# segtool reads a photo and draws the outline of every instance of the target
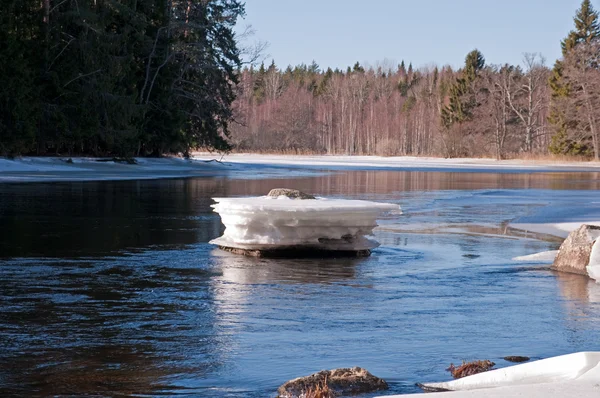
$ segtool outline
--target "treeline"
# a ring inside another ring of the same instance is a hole
[[[483,54],[476,50],[469,53],[461,69],[431,67],[414,70],[412,65],[382,66],[365,68],[358,63],[346,70],[321,70],[316,63],[281,69],[273,62],[268,66],[262,65],[258,68],[246,68],[239,73],[238,98],[234,103],[234,113],[237,123],[232,126],[232,142],[238,151],[265,151],[392,155],[487,156],[501,158],[523,154],[554,154],[593,156],[598,160],[598,133],[600,118],[600,32],[597,13],[588,0],[584,0],[575,17],[575,28],[563,42],[563,56],[550,71],[540,54],[525,54],[522,65],[486,65]]]
[[[0,0],[0,155],[37,154],[160,155],[166,152],[188,152],[192,147],[230,148],[226,140],[240,64],[239,54],[233,30],[237,18],[244,13],[243,2],[234,0]]]

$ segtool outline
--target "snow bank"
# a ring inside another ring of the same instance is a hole
[[[545,397],[600,396],[600,352],[579,352],[490,371],[443,383],[425,383],[429,387],[447,389],[455,392],[450,392],[427,394],[427,396],[460,397]]]
[[[600,162],[549,162],[514,160],[498,160],[486,158],[454,158],[450,159],[427,157],[401,156],[394,157],[339,155],[276,155],[254,154],[230,154],[223,157],[223,160],[229,163],[275,165],[301,167],[320,167],[346,169],[350,168],[369,169],[418,169],[455,171],[480,171],[484,172],[509,170],[514,171],[598,171],[600,167]],[[193,158],[206,159],[211,154],[201,153],[195,153]]]
[[[518,223],[510,224],[510,227],[530,232],[551,235],[566,238],[569,234],[571,232],[579,228],[582,224],[595,225],[600,226],[600,220],[595,220],[591,219],[586,221],[570,222],[546,223]]]
[[[179,159],[181,158],[162,158],[158,159],[140,158],[136,159],[137,164],[128,164],[124,162],[100,161],[96,158],[72,158],[69,162],[66,158],[48,157],[25,157],[12,160],[0,158],[0,182],[36,182],[59,181],[86,181],[109,180],[150,179],[188,177],[193,176],[224,174],[231,170],[231,166],[224,165],[217,162]]]
[[[330,250],[368,250],[380,245],[366,237],[372,233],[373,228],[377,226],[376,219],[383,212],[400,210],[399,205],[356,200],[340,200],[321,198],[305,200],[291,199],[284,196],[274,197],[263,196],[261,197],[231,198],[215,198],[214,211],[220,214],[222,221],[226,228],[224,235],[210,242],[217,245],[242,249],[260,250],[295,246],[306,246]]]
[[[523,385],[566,381],[579,379],[600,381],[600,352],[580,352],[517,365],[481,373],[448,382],[436,383],[424,383],[428,387],[443,389],[454,391],[459,390],[468,390],[499,387],[510,385]]]

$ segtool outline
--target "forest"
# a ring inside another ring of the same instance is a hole
[[[392,64],[389,60],[369,67],[357,63],[345,70],[320,67],[317,63],[280,67],[274,61],[260,64],[242,61],[242,46],[234,28],[246,11],[240,0],[37,0],[0,0],[0,156],[36,155],[159,156],[166,154],[189,155],[192,150],[203,149],[222,151],[370,155],[421,155],[451,157],[489,156],[497,158],[560,155],[600,160],[600,29],[598,14],[589,0],[584,0],[575,14],[573,28],[562,41],[562,57],[550,67],[540,53],[524,53],[521,65],[489,65],[478,49],[466,54],[464,65],[456,70],[448,66],[413,67],[411,63]]]
[[[366,68],[358,63],[344,70],[322,69],[315,63],[281,69],[275,63],[245,68],[240,72],[237,99],[233,104],[236,123],[232,124],[231,141],[236,151],[257,152],[305,153],[376,155],[426,155],[450,157],[489,156],[497,158],[537,156],[552,154],[599,159],[598,124],[600,120],[600,32],[598,17],[589,0],[584,0],[574,19],[575,26],[562,43],[563,57],[550,69],[542,55],[535,53],[524,54],[522,65],[486,65],[484,55],[476,49],[466,55],[464,66],[459,70],[436,66],[417,69],[403,61],[398,65],[386,63]]]
[[[231,109],[241,61],[233,29],[239,17],[244,16],[244,4],[237,0],[209,0],[193,1],[159,0],[0,0],[0,155],[13,156],[23,154],[78,154],[126,156],[159,156],[166,153],[188,153],[194,147],[208,147],[223,150],[230,148],[225,139],[232,116]]]

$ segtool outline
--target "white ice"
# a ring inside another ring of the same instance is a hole
[[[399,205],[365,201],[318,198],[306,200],[292,199],[282,196],[278,198],[263,196],[261,197],[229,198],[215,198],[214,211],[220,214],[222,221],[226,228],[223,236],[212,241],[216,245],[246,249],[256,249],[279,248],[289,246],[311,246],[331,250],[363,250],[375,248],[379,244],[368,238],[377,225],[376,220],[383,212],[400,210]]]
[[[72,158],[70,163],[66,161],[68,157],[24,157],[13,159],[0,158],[0,183],[5,182],[75,181],[113,180],[149,179],[187,177],[209,173],[214,176],[219,173],[226,174],[232,167],[216,162],[202,161],[168,157],[159,159],[151,158],[136,158],[137,164],[131,165],[126,163],[112,162],[98,162],[96,158],[76,157]]]
[[[515,257],[512,259],[513,261],[528,262],[553,262],[555,258],[558,253],[558,250],[553,250],[551,251],[547,251],[521,256]]]
[[[489,158],[455,158],[449,159],[429,157],[399,156],[395,157],[336,155],[274,155],[252,154],[230,154],[223,157],[223,161],[230,163],[272,165],[307,167],[315,166],[331,168],[380,168],[423,169],[494,170],[552,171],[571,170],[584,170],[597,171],[600,167],[600,162],[569,162],[513,160],[497,160]],[[202,159],[210,158],[211,154],[201,153],[196,153],[193,158]]]
[[[592,248],[589,262],[587,268],[588,276],[593,279],[598,283],[600,283],[600,239],[597,238]]]
[[[529,397],[533,398],[550,397],[593,397],[600,396],[600,352],[579,352],[503,368],[486,372],[447,382],[437,383],[425,383],[427,386],[455,391],[450,392],[427,394],[428,397],[515,397]]]

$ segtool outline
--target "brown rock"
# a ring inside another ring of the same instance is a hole
[[[451,372],[453,378],[457,379],[468,376],[484,372],[489,370],[495,366],[495,363],[488,360],[479,360],[481,361],[466,362],[462,362],[464,363],[456,368],[452,363],[447,370]]]
[[[315,197],[309,194],[307,194],[298,190],[293,189],[281,188],[275,188],[270,191],[267,196],[273,197],[284,196],[288,197],[288,198],[305,200],[308,199],[315,199]]]
[[[586,268],[589,262],[591,250],[594,243],[600,234],[600,227],[583,224],[580,228],[570,233],[566,240],[562,244],[551,268],[557,271],[588,275]]]
[[[296,398],[304,396],[308,392],[321,390],[326,390],[331,394],[344,395],[365,393],[389,389],[388,386],[384,380],[374,376],[366,370],[358,367],[352,368],[343,368],[331,370],[324,370],[314,374],[289,381],[278,388],[278,398]]]
[[[246,249],[223,246],[219,246],[220,249],[229,252],[250,257],[267,258],[355,258],[353,257],[359,258],[371,256],[371,250],[366,249],[362,250],[327,250],[311,247],[298,246],[294,247],[287,246],[287,247],[272,249]]]
[[[510,362],[520,363],[521,362],[525,362],[530,360],[530,358],[525,356],[507,356],[503,358],[503,359]]]

